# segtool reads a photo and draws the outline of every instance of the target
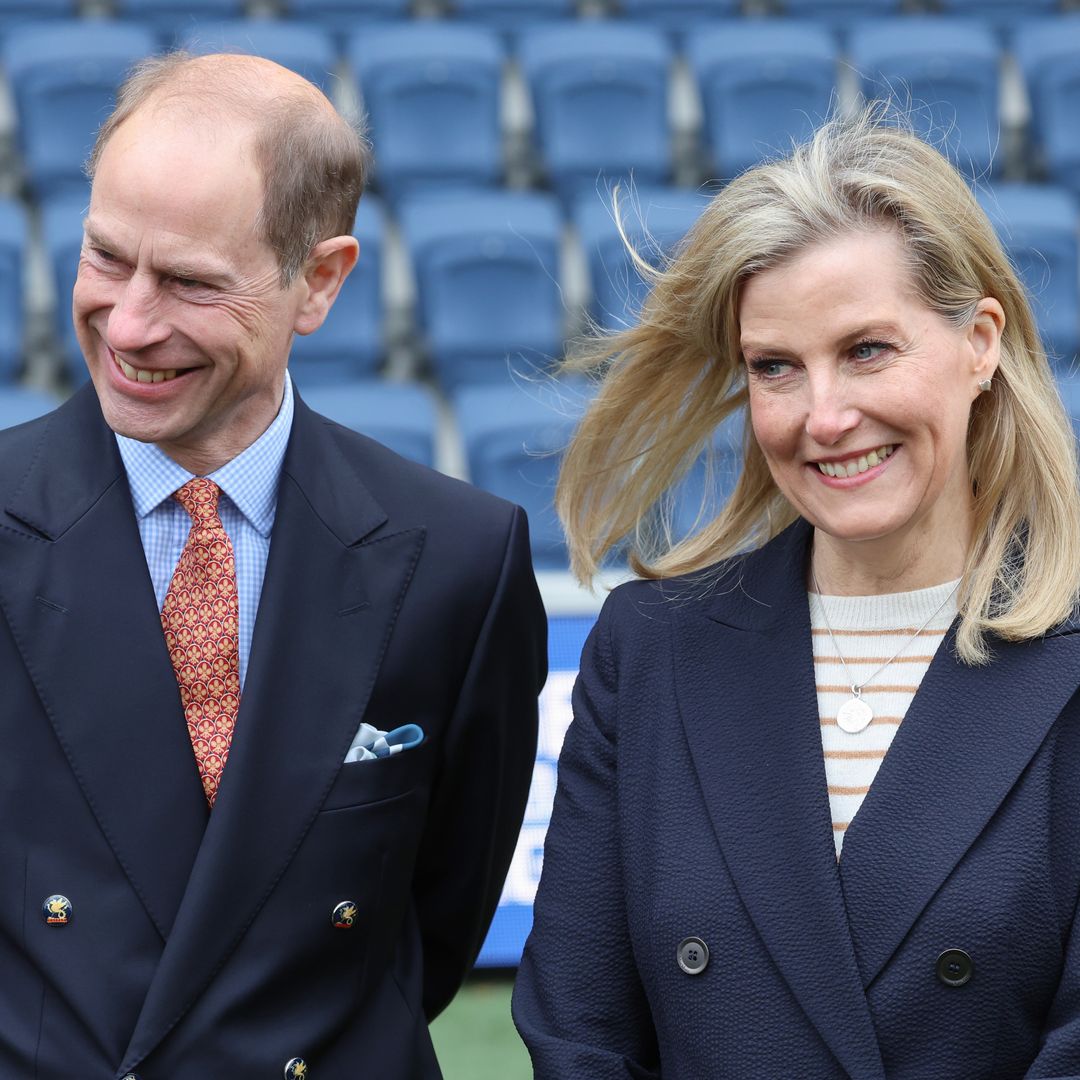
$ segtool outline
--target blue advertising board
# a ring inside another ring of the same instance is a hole
[[[555,793],[557,757],[572,716],[571,695],[584,642],[595,621],[595,614],[563,616],[555,615],[549,618],[549,676],[540,699],[538,752],[524,822],[499,905],[478,961],[481,966],[516,966],[532,924],[532,905],[542,866],[543,845]]]

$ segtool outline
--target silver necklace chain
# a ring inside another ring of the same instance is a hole
[[[956,593],[961,581],[957,582],[949,593],[909,639],[905,641],[893,655],[859,683],[854,680],[837,642],[827,615],[825,599],[816,578],[811,560],[810,569],[811,579],[814,590],[821,599],[821,613],[833,647],[841,663],[845,676],[851,687],[852,700],[843,704],[838,713],[838,724],[843,730],[853,733],[863,730],[873,718],[873,713],[869,705],[861,699],[862,690],[905,651],[937,616]]]

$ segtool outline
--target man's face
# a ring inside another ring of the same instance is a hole
[[[73,299],[74,325],[107,422],[116,432],[156,445],[193,472],[208,473],[241,451],[265,430],[279,409],[287,357],[304,290],[303,278],[287,290],[281,287],[277,257],[255,228],[263,196],[261,178],[250,154],[251,134],[240,126],[163,115],[151,109],[138,112],[121,125],[103,150],[95,176]]]

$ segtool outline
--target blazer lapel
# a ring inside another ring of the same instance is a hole
[[[954,632],[949,633],[935,656],[863,804],[846,833],[840,869],[852,935],[864,985],[869,988],[943,882],[987,824],[1037,750],[1057,717],[1080,683],[1080,634],[1073,633],[1026,643],[993,642],[995,659],[989,667],[972,668],[961,663],[953,653]]]
[[[105,425],[92,388],[88,386],[50,418],[33,463],[19,489],[4,508],[9,520],[0,530],[0,603],[49,720],[107,840],[163,939],[168,936],[208,819],[125,477],[113,434]]]
[[[271,547],[236,731],[219,793],[176,923],[146,1000],[121,1071],[132,1069],[150,1053],[227,959],[282,874],[319,811],[361,721],[399,608],[424,542],[421,528],[370,537],[387,519],[338,448],[326,424],[297,400],[291,439],[284,464]]]
[[[849,934],[833,844],[814,678],[808,606],[804,581],[808,526],[799,522],[763,549],[743,559],[740,570],[716,584],[709,600],[689,603],[675,614],[675,673],[679,708],[713,827],[739,894],[773,958],[801,1006],[840,1063],[852,1077],[884,1079],[884,1069]]]

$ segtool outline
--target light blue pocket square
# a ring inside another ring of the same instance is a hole
[[[366,723],[362,723],[345,758],[345,763],[372,761],[388,757],[419,746],[424,741],[424,731],[416,724],[407,724],[386,733]]]

